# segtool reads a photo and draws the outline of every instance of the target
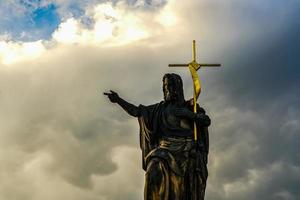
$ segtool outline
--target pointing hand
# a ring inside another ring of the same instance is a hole
[[[110,89],[110,93],[108,92],[104,92],[103,94],[107,96],[108,96],[109,100],[113,103],[115,103],[120,99],[119,95],[115,92],[111,90]]]

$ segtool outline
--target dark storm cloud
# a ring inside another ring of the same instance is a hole
[[[300,62],[298,58],[300,43],[299,32],[300,34],[300,24],[298,19],[300,16],[298,11],[300,7],[299,2],[291,1],[278,3],[279,8],[275,7],[271,9],[263,8],[255,12],[254,8],[248,10],[245,14],[239,13],[240,18],[250,25],[255,24],[254,29],[249,31],[249,35],[238,40],[240,42],[224,53],[223,58],[224,69],[215,75],[225,87],[221,88],[228,92],[228,96],[235,96],[231,99],[238,99],[236,103],[243,102],[251,103],[252,100],[256,106],[259,103],[267,104],[288,94],[292,95],[296,95],[296,90],[300,80],[300,71],[299,67]],[[247,13],[253,13],[249,16]],[[241,11],[245,11],[243,8]]]
[[[221,80],[227,86],[226,91],[231,95],[236,97],[241,101],[254,101],[258,100],[265,101],[260,103],[267,103],[288,94],[292,93],[296,94],[297,84],[299,84],[300,78],[300,71],[299,67],[300,62],[297,58],[298,50],[300,46],[299,31],[300,33],[300,24],[297,22],[283,26],[282,28],[287,32],[283,35],[280,34],[276,35],[264,35],[262,42],[257,43],[246,43],[241,48],[245,49],[245,51],[239,52],[230,52],[234,54],[229,56],[231,66],[225,70]],[[226,79],[225,77],[231,77],[230,79]]]
[[[208,199],[298,199],[300,195],[297,188],[300,182],[299,176],[300,162],[298,154],[299,150],[300,133],[299,121],[300,115],[299,94],[296,89],[300,83],[299,55],[300,41],[299,37],[300,25],[298,20],[300,4],[291,0],[290,4],[281,2],[281,8],[273,8],[278,12],[269,17],[265,12],[257,14],[261,16],[258,20],[255,16],[248,18],[246,14],[240,14],[244,21],[250,24],[256,23],[256,28],[249,33],[250,37],[243,37],[244,41],[241,41],[223,54],[223,69],[217,72],[207,74],[214,77],[214,81],[206,80],[210,84],[208,94],[204,99],[214,103],[206,103],[211,110],[214,123],[211,132],[212,151],[211,156],[211,187],[208,191]],[[251,40],[251,34],[256,37]],[[253,10],[247,11],[254,14]],[[217,109],[222,109],[223,114]]]

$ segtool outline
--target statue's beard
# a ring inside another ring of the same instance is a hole
[[[177,96],[173,94],[169,93],[165,93],[164,96],[165,101],[170,101],[178,99],[177,98]]]
[[[174,92],[164,92],[164,100],[168,102],[174,101],[172,102],[181,101],[185,98],[181,97],[183,96],[179,94]]]

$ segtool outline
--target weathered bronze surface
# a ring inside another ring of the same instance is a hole
[[[118,104],[130,115],[138,118],[140,129],[140,145],[142,152],[142,167],[146,172],[145,176],[144,199],[147,200],[203,200],[205,192],[207,176],[208,176],[207,165],[207,159],[209,147],[209,142],[208,127],[210,124],[210,118],[205,114],[205,110],[196,104],[196,113],[194,113],[194,99],[186,101],[184,98],[182,80],[180,76],[176,74],[165,74],[163,78],[163,86],[164,100],[155,104],[146,106],[144,105],[135,106],[121,98],[116,92],[112,91],[103,94],[107,95],[111,102]],[[194,139],[194,123],[196,123],[197,133],[197,140]]]

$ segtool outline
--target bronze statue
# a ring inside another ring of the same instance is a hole
[[[207,159],[209,147],[209,142],[208,127],[211,122],[209,117],[205,114],[205,110],[197,104],[195,113],[193,99],[186,101],[184,97],[182,80],[180,76],[172,73],[173,74],[165,74],[163,78],[163,86],[164,100],[158,103],[147,106],[141,105],[137,106],[133,105],[121,98],[116,92],[112,91],[103,94],[107,95],[111,102],[118,104],[130,115],[138,118],[140,129],[140,145],[142,152],[142,164],[143,168],[146,172],[145,178],[144,199],[147,200],[203,200],[205,192],[207,176],[208,176],[207,167]],[[195,122],[197,131],[195,131],[197,140],[194,139],[194,124]]]

